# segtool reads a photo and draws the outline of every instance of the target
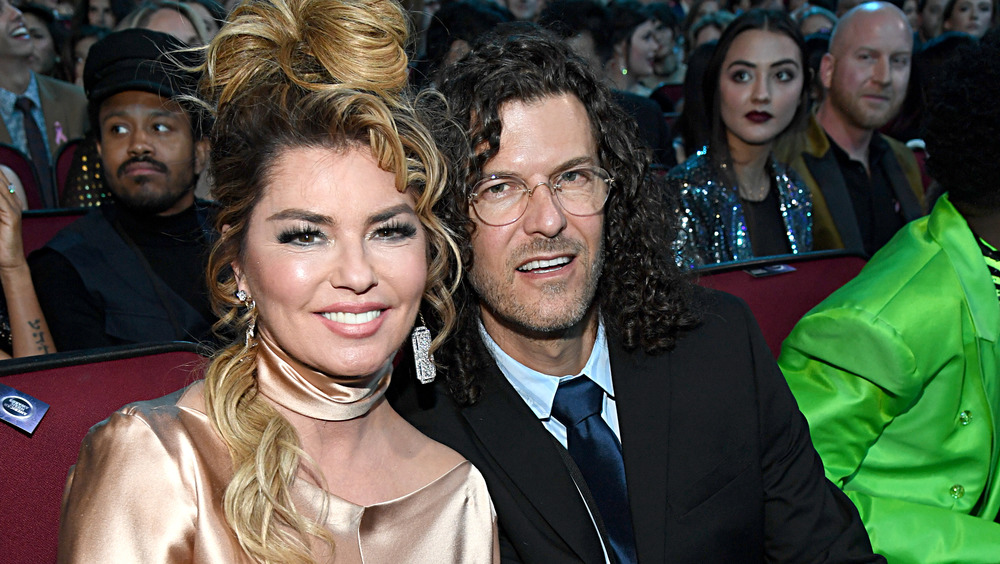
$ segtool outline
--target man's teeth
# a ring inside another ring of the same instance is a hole
[[[571,259],[568,257],[558,257],[553,259],[532,261],[518,268],[519,271],[525,272],[534,270],[554,268],[569,263]]]
[[[25,26],[21,26],[11,31],[11,37],[15,37],[28,36],[29,32]]]
[[[373,310],[366,312],[359,313],[337,312],[325,312],[321,314],[326,318],[337,323],[352,325],[362,324],[370,322],[379,317],[383,311],[379,310]]]

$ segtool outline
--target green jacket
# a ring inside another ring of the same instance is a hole
[[[1000,306],[992,279],[973,234],[964,220],[945,196],[940,199],[930,216],[908,223],[869,263],[859,275],[807,314],[785,340],[779,362],[791,389],[809,423],[813,442],[823,461],[828,478],[844,490],[858,508],[876,550],[893,563],[1000,562],[1000,524],[994,522],[1000,508],[1000,482],[997,478],[997,439],[1000,426]]]

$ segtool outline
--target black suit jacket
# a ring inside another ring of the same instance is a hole
[[[883,560],[872,555],[867,535],[852,503],[824,477],[822,465],[811,444],[807,427],[747,307],[738,299],[721,293],[704,293],[705,311],[702,325],[679,340],[674,351],[658,356],[625,351],[613,334],[608,336],[627,483],[640,562],[866,562]],[[604,562],[599,538],[555,441],[496,367],[481,376],[484,389],[479,404],[463,407],[448,399],[443,383],[422,387],[406,374],[394,379],[390,400],[404,417],[426,434],[463,454],[484,474],[497,511],[504,561],[533,563]]]

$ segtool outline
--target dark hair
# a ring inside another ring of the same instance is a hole
[[[737,17],[724,31],[707,66],[703,85],[704,99],[710,103],[711,133],[709,144],[709,157],[717,164],[728,162],[730,158],[725,126],[721,117],[721,98],[719,91],[723,62],[736,38],[742,33],[752,30],[763,30],[788,36],[798,46],[800,69],[803,74],[802,87],[799,104],[795,116],[783,135],[802,124],[808,111],[808,70],[804,40],[796,25],[785,12],[778,10],[751,9]]]
[[[439,70],[454,41],[462,40],[471,43],[501,23],[512,21],[514,18],[508,10],[491,2],[484,2],[480,0],[461,0],[444,4],[432,18],[426,33],[426,57],[429,63],[428,76],[433,77]]]
[[[1000,87],[1000,31],[992,29],[977,42],[961,46],[958,55],[947,64],[930,92],[931,101],[925,126],[925,139],[928,156],[928,171],[949,193],[952,201],[964,203],[989,212],[1000,211],[1000,190],[996,187],[1000,179],[1000,161],[996,157],[997,150],[988,148],[997,141],[996,131],[1000,131],[1000,108],[995,101],[997,91]],[[975,140],[976,150],[970,150],[970,140]]]
[[[600,164],[616,179],[604,212],[604,243],[605,265],[595,297],[609,334],[619,335],[627,350],[639,347],[652,354],[672,347],[679,332],[694,325],[697,319],[689,305],[690,286],[683,271],[673,262],[669,251],[677,228],[673,207],[649,173],[649,158],[635,135],[635,124],[613,99],[610,91],[585,61],[574,55],[568,46],[553,35],[537,28],[519,28],[515,34],[503,25],[474,48],[468,56],[448,70],[442,89],[465,143],[446,140],[438,144],[453,155],[447,195],[435,210],[456,234],[466,268],[472,267],[471,236],[475,228],[468,212],[467,189],[478,180],[486,164],[499,152],[502,127],[500,112],[504,104],[515,101],[536,102],[550,96],[571,94],[584,104],[595,139]],[[465,336],[446,342],[439,353],[453,396],[462,404],[476,403],[480,390],[475,378],[493,362],[478,340],[479,301],[467,280],[453,296],[460,314],[455,334]]]
[[[608,5],[611,27],[610,40],[612,47],[624,41],[627,47],[631,45],[631,36],[638,27],[647,21],[651,21],[654,17],[645,10],[644,6],[634,0],[622,0]]]
[[[690,156],[708,144],[711,134],[711,116],[703,94],[704,90],[703,85],[706,74],[706,67],[716,48],[717,41],[709,41],[699,46],[693,51],[688,59],[683,86],[683,107],[675,125],[676,129],[682,140],[686,154]]]
[[[661,2],[655,2],[646,6],[646,10],[650,17],[664,26],[670,29],[674,32],[675,36],[679,34],[681,22],[677,15],[669,5]]]
[[[605,63],[613,56],[613,44],[610,33],[610,14],[603,6],[592,0],[556,0],[549,3],[539,17],[538,24],[564,39],[572,37],[582,32],[588,32],[593,39],[595,50],[601,62]]]

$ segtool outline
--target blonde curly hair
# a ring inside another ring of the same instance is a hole
[[[249,0],[232,12],[229,22],[208,47],[201,91],[216,116],[212,132],[212,167],[216,184],[213,194],[221,206],[216,225],[224,229],[210,256],[207,277],[220,333],[243,334],[257,315],[235,297],[237,287],[231,264],[242,256],[250,214],[267,187],[270,172],[277,158],[290,148],[319,147],[337,150],[366,145],[382,169],[395,174],[397,190],[412,192],[416,198],[416,212],[429,237],[429,267],[422,311],[437,334],[431,348],[435,350],[456,322],[451,294],[457,287],[461,262],[452,235],[431,211],[444,190],[447,166],[404,89],[407,81],[407,16],[393,0]],[[291,486],[309,461],[292,426],[257,393],[255,352],[241,337],[216,355],[206,372],[205,395],[208,415],[228,447],[235,471],[222,499],[226,518],[244,550],[258,562],[313,562],[310,536],[333,546],[330,532],[297,511],[291,499]]]

